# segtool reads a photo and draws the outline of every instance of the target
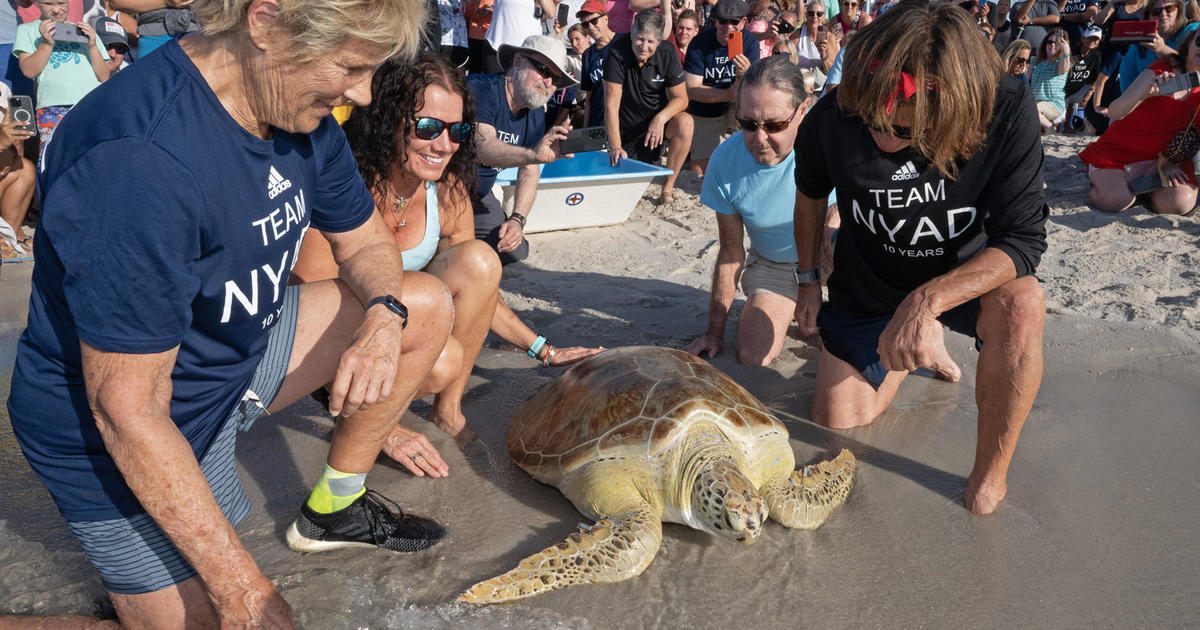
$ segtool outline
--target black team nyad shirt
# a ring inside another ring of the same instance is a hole
[[[801,123],[795,143],[797,154],[795,177],[799,193],[820,199],[836,188],[841,225],[836,238],[833,273],[828,282],[830,304],[839,310],[865,316],[889,315],[916,287],[963,264],[986,246],[1001,250],[1011,258],[1019,277],[1032,274],[1047,246],[1044,223],[1049,211],[1043,195],[1043,153],[1034,103],[1028,87],[1018,79],[1006,76],[1000,83],[984,146],[967,160],[958,160],[958,176],[954,180],[941,174],[920,152],[910,146],[892,154],[879,150],[862,118],[844,113],[837,105],[837,89],[819,100]]]

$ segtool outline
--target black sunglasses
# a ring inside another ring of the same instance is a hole
[[[473,128],[473,124],[469,122],[448,123],[439,119],[431,117],[414,118],[414,135],[421,140],[434,140],[440,136],[443,130],[447,130],[450,141],[456,144],[461,144],[469,138]]]
[[[556,83],[559,79],[558,73],[544,64],[529,56],[522,56],[525,61],[542,77],[548,79],[553,79]]]
[[[600,18],[604,16],[604,14],[599,14],[592,18],[586,20],[582,20],[579,22],[586,27],[591,26],[595,26]]]
[[[890,134],[891,135],[897,138],[905,140],[912,140],[912,128],[910,127],[893,125]],[[877,132],[885,134],[889,134],[889,132],[883,129],[871,127]]]
[[[1169,12],[1174,13],[1178,11],[1178,7],[1172,3],[1171,5],[1165,5],[1161,7],[1152,7],[1147,10],[1148,15],[1155,18],[1165,12]]]
[[[798,112],[799,107],[798,105],[789,118],[781,121],[760,121],[738,118],[735,119],[741,129],[752,133],[757,131],[760,126],[768,133],[778,133],[785,130]]]
[[[820,17],[824,16],[825,13],[822,11],[813,11],[811,10],[806,12],[809,17]]]
[[[717,19],[716,22],[726,26],[734,26],[738,25],[741,21],[741,19]]]
[[[775,24],[775,26],[779,34],[789,34],[795,30],[795,25],[786,21],[782,20]]]

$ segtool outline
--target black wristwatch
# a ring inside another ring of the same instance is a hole
[[[383,304],[391,311],[399,316],[402,321],[402,330],[407,326],[408,318],[408,310],[402,303],[389,294],[371,299],[368,303],[366,308],[368,309],[378,304]]]

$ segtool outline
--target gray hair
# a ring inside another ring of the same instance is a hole
[[[631,27],[631,37],[635,34],[655,34],[658,39],[662,40],[665,23],[663,17],[657,10],[650,9],[640,11],[636,14]]]
[[[294,59],[301,62],[311,61],[356,39],[379,45],[387,49],[390,57],[413,58],[420,51],[422,26],[426,21],[425,1],[421,0],[288,0],[280,2],[279,23],[294,45]],[[244,31],[249,7],[253,0],[196,0],[190,5],[206,33],[212,35]]]
[[[743,76],[738,87],[737,103],[746,89],[753,87],[763,86],[779,90],[791,96],[794,106],[798,107],[812,97],[812,92],[805,80],[804,73],[787,55],[771,55],[753,63]]]

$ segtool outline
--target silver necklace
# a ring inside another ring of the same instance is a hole
[[[408,211],[407,205],[407,199],[396,192],[389,178],[388,183],[389,189],[394,199],[392,208],[394,217],[398,220],[396,231],[406,226],[406,219]]]

